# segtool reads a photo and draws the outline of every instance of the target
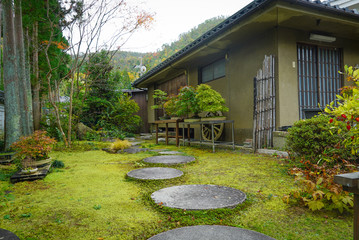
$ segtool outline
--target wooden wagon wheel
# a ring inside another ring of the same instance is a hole
[[[203,139],[208,141],[212,141],[212,129],[210,124],[203,124],[202,127],[202,137]],[[218,140],[222,135],[224,128],[224,123],[218,123],[220,124],[215,124],[213,125],[214,137],[214,141]],[[210,117],[214,117],[223,116],[222,112],[220,111],[219,111],[214,114],[213,113],[209,113],[205,114],[206,119],[207,118]]]

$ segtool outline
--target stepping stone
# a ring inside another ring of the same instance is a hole
[[[233,208],[245,201],[246,197],[245,193],[237,189],[222,186],[214,185],[182,185],[180,186],[175,186],[162,189],[152,193],[151,197],[155,203],[160,204],[167,207],[180,209],[193,210],[203,210],[223,208]]]
[[[143,159],[144,162],[151,163],[164,164],[168,165],[181,164],[188,163],[196,160],[194,157],[177,155],[164,155],[162,156],[158,156],[150,157]]]
[[[18,237],[13,233],[7,230],[3,229],[0,228],[0,239],[9,240],[20,240],[20,238]]]
[[[264,234],[249,230],[235,227],[224,226],[214,225],[200,225],[196,226],[192,226],[179,228],[164,232],[154,236],[147,240],[186,240],[190,239],[201,240],[262,240],[275,240],[275,239],[265,235]]]
[[[123,152],[131,154],[135,154],[135,153],[148,151],[148,149],[146,148],[139,148],[133,147],[135,148],[130,148],[122,150],[121,150],[117,153],[121,153]]]
[[[176,151],[161,151],[163,152],[159,152],[159,154],[164,155],[173,155],[184,154],[182,152]]]
[[[145,180],[153,180],[170,179],[179,177],[183,175],[183,172],[179,170],[172,168],[155,167],[151,168],[146,168],[134,170],[127,173],[127,176],[138,179]]]

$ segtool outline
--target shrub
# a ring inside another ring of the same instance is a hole
[[[48,158],[48,155],[56,141],[56,140],[47,136],[45,131],[36,131],[31,135],[26,137],[22,137],[16,142],[11,145],[11,148],[16,151],[16,155],[20,160],[24,159],[41,160]]]
[[[111,144],[110,149],[115,152],[131,147],[131,143],[129,141],[125,140],[119,140],[115,141],[115,142]]]
[[[330,168],[324,164],[321,166],[313,164],[309,161],[304,162],[302,159],[303,169],[295,167],[290,170],[290,174],[295,176],[295,180],[298,186],[298,189],[291,191],[289,195],[285,195],[282,200],[287,204],[300,205],[306,206],[313,211],[324,209],[329,210],[337,209],[341,213],[345,210],[349,210],[350,207],[353,207],[353,195],[343,190],[341,185],[334,183],[334,176],[341,173],[350,172],[355,170],[355,166],[344,160],[340,163]]]
[[[321,164],[325,162],[330,163],[333,165],[342,159],[350,160],[352,157],[349,149],[342,145],[342,137],[331,132],[331,127],[329,124],[331,117],[326,115],[319,115],[310,119],[302,120],[295,122],[292,128],[288,129],[289,134],[287,138],[286,147],[289,152],[298,154],[300,158],[311,161],[314,164]],[[345,130],[345,124],[337,124],[341,129]]]

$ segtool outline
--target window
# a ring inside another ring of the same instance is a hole
[[[342,68],[342,51],[339,49],[309,45],[302,44],[298,44],[297,51],[298,49],[298,69],[299,91],[299,97],[300,119],[308,118],[320,112],[318,104],[322,108],[336,99],[336,95],[339,94],[342,83],[342,76],[338,73]]]
[[[201,83],[205,83],[211,81],[225,76],[225,58],[218,60],[200,69],[200,79]]]

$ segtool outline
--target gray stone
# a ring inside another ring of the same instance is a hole
[[[78,138],[81,140],[85,140],[86,136],[86,135],[88,132],[92,133],[96,132],[94,130],[80,122],[81,123],[79,123],[75,126],[75,130]]]
[[[138,179],[145,180],[153,180],[170,179],[179,177],[183,175],[183,172],[179,170],[172,168],[154,167],[152,168],[146,168],[138,169],[131,171],[127,174],[127,176]]]
[[[160,204],[167,207],[180,209],[193,210],[201,210],[223,208],[233,208],[245,201],[246,197],[245,193],[237,189],[222,186],[214,185],[182,185],[180,186],[175,186],[161,189],[153,193],[151,197],[155,203]]]
[[[249,230],[235,227],[224,226],[214,225],[200,225],[196,226],[192,226],[179,228],[164,232],[154,236],[147,240],[275,240],[275,239],[265,235],[264,234]]]
[[[158,142],[165,142],[167,140],[164,138],[158,138]]]
[[[7,230],[3,229],[0,228],[0,239],[9,240],[20,240],[20,238],[18,237],[13,233]]]
[[[182,152],[176,151],[163,151],[159,152],[159,154],[164,155],[173,155],[184,154]]]
[[[262,154],[270,155],[275,156],[283,157],[287,157],[290,155],[287,152],[281,151],[270,149],[257,149],[257,153]]]
[[[123,153],[122,152],[131,154],[135,154],[135,153],[148,151],[148,149],[146,148],[127,148],[129,149],[120,150],[119,153]]]
[[[196,160],[195,159],[195,158],[190,156],[172,155],[165,155],[161,156],[157,156],[149,157],[142,160],[145,162],[152,163],[169,165],[180,164],[188,163]]]
[[[131,141],[136,141],[136,138],[132,137],[127,137],[125,138],[124,139],[124,140]]]
[[[132,146],[137,146],[142,144],[143,143],[145,142],[141,141],[139,142],[130,142]]]
[[[153,139],[153,136],[151,135],[143,135],[145,136],[140,136],[141,139],[145,140],[149,140]]]

